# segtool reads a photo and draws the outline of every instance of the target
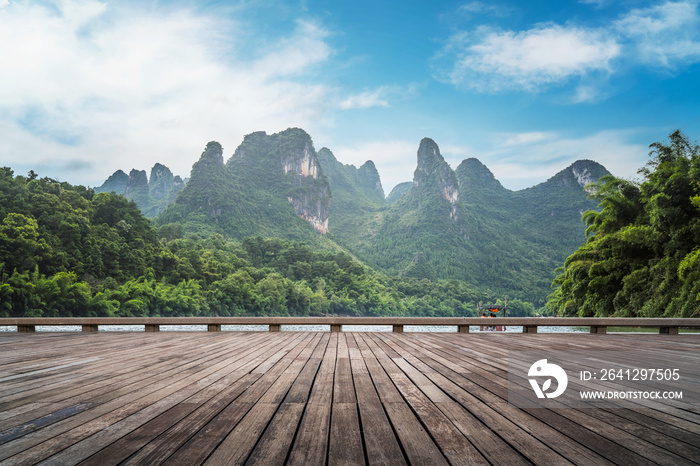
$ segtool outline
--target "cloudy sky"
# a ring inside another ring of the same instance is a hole
[[[454,169],[463,158],[478,157],[508,189],[521,189],[543,181],[579,158],[597,160],[618,176],[633,178],[648,159],[648,145],[679,128],[694,139],[700,138],[700,16],[698,0],[660,1],[617,0],[441,1],[273,1],[160,1],[0,0],[0,163],[24,175],[29,170],[64,181],[96,186],[115,170],[146,169],[158,161],[185,177],[209,140],[221,142],[227,159],[246,134],[260,129],[271,133],[298,126],[310,133],[316,148],[329,147],[341,162],[358,166],[370,158],[377,165],[387,194],[395,184],[412,179],[419,140],[431,136]]]

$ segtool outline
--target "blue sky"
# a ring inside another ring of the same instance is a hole
[[[95,186],[117,169],[149,169],[158,161],[185,177],[209,140],[221,141],[228,159],[245,134],[262,129],[270,133],[296,126],[310,132],[317,150],[328,146],[341,162],[359,165],[370,158],[377,165],[386,193],[396,184],[412,179],[418,145],[423,136],[435,139],[453,169],[465,158],[478,157],[508,189],[521,189],[543,181],[579,158],[598,160],[616,175],[632,179],[648,159],[648,146],[680,128],[693,139],[700,137],[700,12],[698,0],[659,1],[609,0],[502,2],[472,1],[265,1],[213,2],[48,1],[0,0],[0,163],[22,174],[33,168],[42,176]]]

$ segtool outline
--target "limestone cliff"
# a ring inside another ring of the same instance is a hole
[[[595,182],[603,176],[610,173],[599,163],[589,160],[582,159],[575,162],[549,179],[546,183],[554,184],[558,186],[577,190],[584,189],[589,193],[591,189],[586,189],[586,185]]]
[[[246,189],[250,192],[261,190],[260,194],[273,197],[277,200],[286,200],[293,208],[296,215],[308,222],[316,230],[324,234],[328,233],[329,229],[328,223],[331,203],[331,192],[328,178],[324,174],[310,136],[303,129],[291,128],[279,133],[268,135],[264,132],[257,132],[247,135],[227,163],[227,167],[237,176],[242,187],[248,186],[251,182],[256,184]]]
[[[145,206],[149,203],[148,184],[148,179],[145,171],[133,169],[130,172],[126,187],[123,195],[128,199],[135,201],[140,206]]]
[[[290,190],[287,199],[292,205],[297,215],[307,221],[318,231],[324,234],[328,233],[328,228],[331,200],[330,185],[322,170],[315,150],[309,135],[301,130],[291,129],[277,135],[281,138],[290,138],[289,143],[285,144],[281,154],[281,165],[286,176],[291,176],[294,188]]]
[[[282,166],[285,174],[290,173],[297,175],[304,178],[309,177],[317,179],[320,171],[317,157],[310,140],[305,142],[301,145],[296,145],[296,147],[290,148],[288,153],[282,155]]]
[[[454,172],[447,163],[442,156],[437,145],[432,139],[424,138],[420,144],[417,155],[417,168],[414,174],[413,186],[419,191],[426,192],[436,190],[440,193],[442,197],[450,203],[450,218],[459,222],[460,214],[459,200],[460,201],[458,182]]]
[[[173,202],[178,192],[184,188],[184,182],[180,176],[174,176],[169,168],[157,162],[151,170],[148,182],[149,194],[153,199],[161,200],[165,200],[169,202]]]

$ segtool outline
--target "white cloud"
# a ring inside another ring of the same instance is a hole
[[[512,89],[516,90],[537,91],[549,85],[561,83],[571,78],[594,72],[610,72],[611,61],[620,54],[620,46],[615,40],[603,32],[597,30],[548,24],[520,32],[507,31],[503,32],[484,29],[475,34],[460,34],[452,38],[450,48],[458,53],[454,65],[447,73],[447,79],[454,85],[475,89],[482,92],[495,92]]]
[[[385,95],[386,93],[386,89],[382,87],[372,91],[368,91],[358,94],[350,96],[340,103],[340,107],[342,110],[361,109],[376,107],[385,107],[390,106]]]
[[[214,139],[222,142],[229,155],[245,134],[257,130],[278,131],[294,125],[311,130],[319,115],[332,106],[328,98],[336,93],[326,85],[309,82],[308,74],[332,56],[325,29],[312,23],[298,22],[294,31],[262,48],[246,25],[184,9],[144,9],[139,5],[109,4],[100,2],[60,0],[48,6],[30,1],[7,2],[0,16],[0,115],[0,164],[15,167],[47,167],[51,172],[38,171],[41,176],[51,176],[75,183],[98,184],[116,169],[149,169],[156,161],[166,164],[176,173],[186,176],[207,142]],[[81,164],[98,169],[76,171]]]
[[[700,16],[698,12],[698,1],[669,1],[648,8],[634,9],[615,22],[615,28],[630,41],[630,46],[634,49],[638,59],[644,63],[666,67],[674,67],[678,63],[697,62],[700,58]]]
[[[618,18],[596,28],[570,23],[565,25],[542,24],[520,31],[499,31],[483,27],[471,32],[457,32],[450,37],[442,51],[435,56],[435,63],[439,64],[437,78],[459,87],[486,93],[509,91],[539,92],[576,81],[570,102],[575,103],[589,102],[605,98],[609,93],[600,89],[614,72],[625,71],[638,66],[654,66],[672,70],[679,66],[700,62],[700,14],[698,10],[699,0],[664,1],[651,7],[629,10]],[[606,2],[596,0],[582,0],[600,7]],[[466,5],[471,10],[478,10],[479,2]]]

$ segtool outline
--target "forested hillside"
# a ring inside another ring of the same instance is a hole
[[[89,189],[34,176],[15,176],[9,167],[0,170],[0,317],[31,316],[44,317],[77,316],[281,315],[379,315],[452,316],[475,315],[477,302],[496,299],[462,282],[454,281],[429,282],[420,280],[391,278],[371,270],[345,253],[313,250],[308,246],[280,239],[248,238],[236,243],[214,234],[206,238],[183,235],[183,225],[169,224],[156,231],[133,202],[112,193],[96,193]],[[514,300],[511,304],[514,313],[532,314],[532,305]]]
[[[369,245],[381,224],[386,203],[379,175],[373,162],[368,161],[358,168],[340,163],[329,149],[323,147],[318,153],[319,162],[329,181],[332,198],[329,216],[329,230],[335,238],[354,251]]]
[[[548,305],[552,311],[560,314],[585,316],[700,317],[700,147],[676,130],[666,143],[652,143],[651,159],[647,166],[639,171],[643,178],[639,183],[610,176],[603,177],[595,186],[595,197],[602,207],[601,211],[587,211],[584,215],[589,239],[569,257],[555,282],[556,289],[549,299]]]
[[[216,233],[238,241],[251,236],[276,237],[296,241],[302,241],[316,248],[340,250],[338,246],[324,235],[328,230],[328,217],[332,200],[329,183],[320,166],[310,136],[301,129],[289,129],[280,133],[271,135],[259,132],[248,135],[227,162],[224,162],[223,149],[218,142],[209,142],[199,160],[193,166],[189,181],[172,205],[155,220],[157,225],[180,224],[186,233],[194,233],[203,236]]]
[[[578,161],[543,183],[531,188],[515,192],[505,189],[494,177],[488,168],[474,158],[464,160],[454,172],[445,161],[436,143],[426,138],[421,142],[417,155],[417,167],[412,185],[400,187],[394,195],[393,203],[385,209],[380,226],[371,240],[360,243],[352,251],[371,265],[395,275],[432,279],[457,278],[480,288],[492,290],[500,295],[527,300],[537,307],[543,306],[557,267],[561,265],[567,256],[585,241],[585,228],[580,221],[583,211],[596,208],[596,202],[590,199],[584,186],[609,172],[601,165],[589,160]],[[359,237],[362,233],[361,225],[357,225],[352,234]]]
[[[165,232],[181,228],[185,235],[195,234],[203,238],[216,234],[235,241],[257,236],[303,242],[316,250],[344,252],[388,276],[435,280],[456,279],[505,298],[526,300],[538,307],[543,306],[557,267],[585,240],[585,227],[580,221],[582,212],[597,207],[585,189],[586,184],[608,173],[600,164],[586,160],[578,161],[540,185],[516,192],[505,189],[482,163],[473,158],[465,160],[454,171],[444,159],[436,142],[428,138],[422,139],[416,155],[416,169],[413,181],[399,185],[385,199],[379,175],[372,161],[367,161],[358,168],[340,163],[327,147],[316,153],[311,136],[297,127],[275,134],[258,132],[247,135],[227,161],[220,143],[210,142],[192,169],[188,183],[164,212],[153,221]],[[142,196],[130,188],[137,203],[147,194],[145,172],[138,176],[132,173],[130,184],[141,186]],[[119,179],[114,175],[103,186],[127,182],[123,173]]]

